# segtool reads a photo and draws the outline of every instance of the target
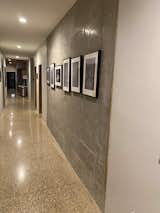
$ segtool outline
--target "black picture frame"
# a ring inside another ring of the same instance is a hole
[[[50,86],[50,67],[47,67],[46,75],[47,81],[47,85]]]
[[[85,55],[84,57],[83,74],[83,94],[88,96],[96,98],[98,95],[98,84],[99,74],[100,60],[101,50],[94,52],[90,54]]]
[[[78,56],[80,57],[72,58],[71,61],[71,91],[77,93],[81,93],[82,86],[81,82],[82,84],[82,67],[83,69],[82,62],[82,56]]]
[[[63,63],[63,90],[66,92],[70,92],[70,84],[71,78],[70,80],[71,76],[71,58],[67,58],[69,59],[65,59]]]
[[[55,64],[54,63],[50,65],[50,86],[53,90],[55,87]]]
[[[59,66],[55,66],[55,86],[58,87],[62,87],[62,69],[63,71],[62,65],[57,65]]]

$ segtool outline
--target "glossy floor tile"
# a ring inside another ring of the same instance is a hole
[[[6,108],[0,115],[0,213],[98,213],[100,212],[96,204],[71,167],[50,133],[43,120],[31,109],[30,104],[27,99],[19,98],[9,99]]]

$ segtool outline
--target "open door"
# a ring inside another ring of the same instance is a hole
[[[42,65],[39,65],[39,114],[42,114]]]

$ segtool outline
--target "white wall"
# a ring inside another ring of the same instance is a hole
[[[42,116],[44,120],[47,120],[47,93],[46,76],[47,59],[47,46],[45,41],[41,46],[37,51],[37,52],[34,57],[34,64],[37,68],[37,74],[39,70],[39,65],[42,65]],[[39,111],[39,103],[38,105],[39,101],[39,77],[37,80],[37,111]]]
[[[160,213],[160,165],[158,165],[158,156],[160,156],[160,0],[120,0],[118,26],[118,30],[116,52],[115,70],[113,90],[113,98],[111,118],[111,126],[108,165],[109,163],[107,190],[107,199],[106,212],[109,213],[139,213]]]
[[[6,67],[6,72],[17,72],[16,68],[14,66],[10,65],[9,65],[7,66]]]

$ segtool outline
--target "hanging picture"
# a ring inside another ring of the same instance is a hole
[[[63,90],[66,92],[70,92],[70,65],[71,59],[70,58],[65,60],[64,59],[63,68]]]
[[[56,66],[55,69],[55,86],[60,87],[62,86],[62,66],[60,65],[61,66]]]
[[[47,77],[46,75],[47,79],[47,85],[50,85],[50,69],[51,68],[47,67]]]
[[[84,56],[84,65],[83,82],[83,94],[86,95],[93,97],[97,97],[97,89],[98,77],[99,61],[100,51],[97,51],[97,52],[90,54]]]
[[[82,66],[81,65],[82,57],[80,56],[81,57],[73,58],[71,61],[71,91],[73,92],[80,93],[81,91],[81,70]]]
[[[55,87],[55,64],[51,64],[50,67],[50,84],[52,89],[56,88]]]

